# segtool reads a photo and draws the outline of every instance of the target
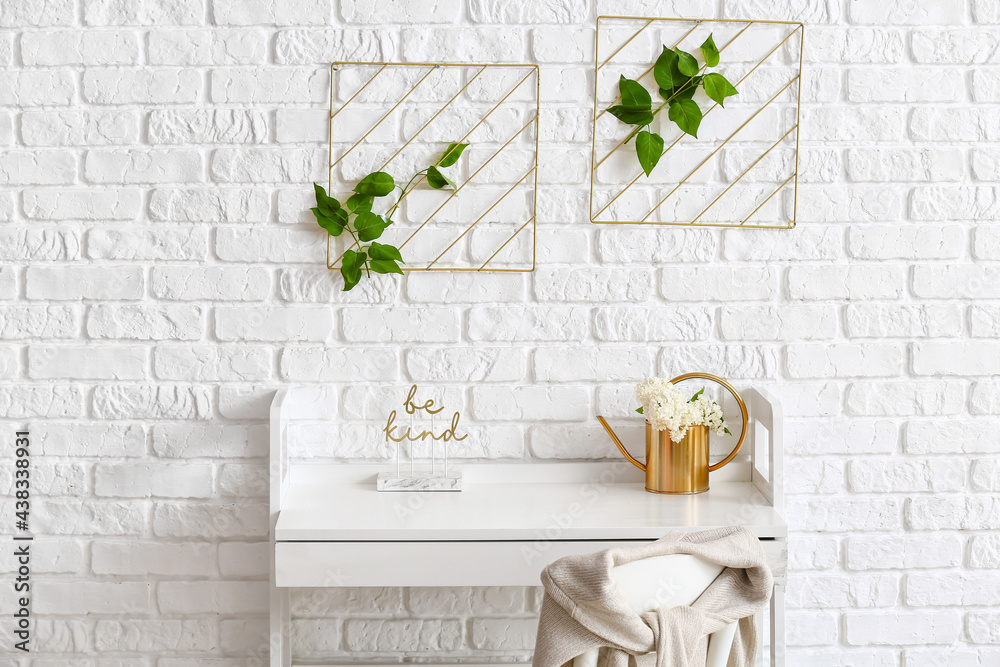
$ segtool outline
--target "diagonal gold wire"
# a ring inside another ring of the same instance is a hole
[[[776,147],[784,141],[792,131],[797,130],[798,123],[791,128],[776,142],[770,147],[750,165],[710,203],[688,224],[694,224],[716,203],[734,186]]]
[[[529,219],[508,238],[477,270],[482,271],[503,249],[505,247],[524,229],[535,220],[535,216],[533,215]]]
[[[440,259],[487,215],[498,205],[512,192],[519,187],[526,178],[536,171],[538,165],[535,165],[527,172],[512,186],[478,218],[461,233],[441,254],[426,266],[427,270]]]
[[[756,22],[751,21],[722,47],[719,50],[721,53],[737,38],[746,30]],[[685,39],[700,25],[700,21],[693,27],[674,43],[671,49],[677,48],[681,42]],[[654,70],[655,64],[638,76],[635,81],[640,80]],[[612,106],[621,99],[620,93],[610,102],[609,107]],[[595,120],[599,120],[607,112],[607,107],[598,114]]]
[[[660,201],[656,206],[640,220],[640,223],[644,222],[671,196],[690,178],[716,154],[734,137],[786,90],[801,76],[797,74],[780,90],[766,103],[757,110],[701,162],[692,170],[665,196]]]
[[[653,23],[655,19],[649,19],[646,23],[617,49],[602,63],[597,68],[598,71],[611,61],[614,57],[616,55],[644,31],[648,27]]]
[[[523,78],[499,101],[460,139],[455,143],[463,143],[476,129],[482,125],[491,114],[495,111],[526,81],[531,77],[534,72],[531,72]],[[414,182],[414,187],[408,191],[403,193],[398,201],[401,202],[418,185],[426,178],[422,176]]]
[[[480,126],[484,123],[491,114],[495,111],[526,81],[536,72],[530,72],[516,84],[456,143],[462,143]],[[412,189],[401,194],[397,203],[401,202],[410,193],[426,178],[422,176],[414,182]],[[501,151],[537,119],[537,115],[523,127],[499,150]],[[359,244],[355,241],[335,259],[333,264],[342,259],[347,250],[353,249]],[[432,215],[436,214],[465,184],[463,183]],[[400,247],[406,244],[423,227],[423,223],[419,228],[412,233]],[[495,154],[481,166],[480,170],[496,156]],[[479,172],[478,169],[466,182]],[[328,261],[328,267],[332,265]]]
[[[766,54],[762,57],[760,61],[740,78],[735,85],[738,86],[744,81],[787,41],[799,28],[796,28],[780,42]],[[594,215],[592,216],[592,220],[598,217],[626,191],[635,184],[644,173],[640,170],[638,174]],[[660,160],[661,158],[687,136],[683,133],[661,152]],[[719,106],[718,103],[714,103],[703,115],[704,118]]]
[[[405,101],[407,97],[415,91],[417,87],[435,71],[438,67],[432,67],[417,83],[413,85],[401,99],[359,139],[344,153],[335,161],[330,164],[331,172],[335,166],[356,148],[384,121]]]
[[[595,169],[598,167],[620,148],[636,133],[634,129],[613,148],[595,165]],[[670,95],[659,108],[661,109],[668,104],[678,94],[688,87],[691,82],[691,78],[683,86]],[[726,48],[748,28],[754,23],[751,22],[720,49],[720,53],[724,52]],[[697,70],[700,72],[707,68],[707,63]],[[749,74],[749,71],[743,78],[745,79]],[[741,83],[743,79],[736,83]],[[779,47],[775,47],[775,50]]]
[[[536,115],[514,135],[455,190],[449,196],[406,240],[398,248],[403,247],[453,198],[470,182],[474,179],[477,174],[484,168],[518,137],[530,126],[537,121],[538,116]]]
[[[353,95],[337,109],[336,113],[331,113],[331,120],[333,119],[342,111],[376,79],[388,66],[388,64],[383,64],[381,68],[373,75],[371,79],[367,82]],[[332,83],[331,85],[331,102],[332,100]]]
[[[774,191],[757,206],[740,224],[741,227],[766,204],[769,200],[789,183],[793,178],[797,176],[797,172],[794,173],[787,179]]]
[[[482,66],[468,82],[450,99],[420,128],[380,167],[378,171],[382,171],[422,132],[462,94],[476,79],[481,74],[485,71],[486,67]]]

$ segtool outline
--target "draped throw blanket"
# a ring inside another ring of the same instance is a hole
[[[769,603],[773,581],[761,544],[749,529],[734,526],[692,533],[673,532],[653,543],[609,549],[592,554],[562,558],[545,567],[541,575],[544,592],[532,667],[559,667],[593,648],[608,647],[606,667],[704,667],[709,635],[736,621],[739,625],[727,667],[752,667],[757,649],[757,634],[754,614]],[[656,610],[640,614],[632,610],[610,575],[612,568],[629,562],[669,554],[692,554],[726,568],[691,606]]]

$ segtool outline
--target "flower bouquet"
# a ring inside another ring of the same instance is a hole
[[[672,441],[678,443],[682,441],[691,427],[705,425],[717,434],[731,434],[726,425],[722,409],[718,403],[704,395],[704,387],[689,398],[675,385],[668,380],[659,378],[649,378],[636,385],[635,394],[641,405],[636,411],[644,416],[653,429],[659,431],[668,430]]]

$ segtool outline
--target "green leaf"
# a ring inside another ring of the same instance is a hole
[[[366,254],[362,251],[347,250],[344,254],[342,261],[341,272],[345,281],[345,285],[343,291],[349,291],[360,282],[363,267],[367,259]]]
[[[311,208],[311,210],[316,218],[318,225],[334,236],[339,236],[347,224],[349,219],[347,213],[344,209],[340,208],[333,212],[332,214],[318,207]]]
[[[723,75],[716,73],[709,73],[704,78],[704,86],[706,94],[713,100],[723,107],[725,98],[729,96],[737,95],[738,91],[735,88]]]
[[[660,88],[669,90],[678,87],[688,80],[688,77],[682,74],[678,68],[677,55],[674,51],[664,46],[661,54],[655,63],[653,71],[655,80]]]
[[[714,67],[718,65],[720,58],[719,50],[714,41],[713,36],[711,33],[700,48],[705,58],[706,64],[709,67]]]
[[[346,205],[353,213],[370,212],[373,204],[373,197],[369,195],[364,195],[355,193],[346,201]]]
[[[658,162],[663,152],[664,140],[657,134],[646,131],[640,131],[636,138],[636,152],[640,164],[647,177],[651,172]]]
[[[636,412],[640,414],[644,414],[644,410],[641,406],[635,410]]]
[[[385,221],[379,216],[370,212],[365,212],[358,215],[354,222],[354,226],[360,241],[365,242],[371,241],[380,237],[386,226]]]
[[[691,135],[697,138],[697,133],[702,117],[702,113],[697,103],[690,99],[675,99],[670,102],[669,107],[668,116],[671,121],[675,122],[682,131]]]
[[[691,77],[695,76],[700,68],[694,56],[678,48],[675,51],[678,58],[677,65],[680,72],[684,75]]]
[[[688,402],[694,402],[700,395],[704,393],[705,389],[704,387],[703,387],[690,398]]]
[[[388,260],[403,261],[399,249],[391,245],[373,242],[369,248],[368,251],[372,260]]]
[[[428,183],[432,188],[439,189],[449,187],[453,190],[457,188],[456,184],[441,173],[435,166],[430,166],[427,171],[427,179]]]
[[[463,151],[470,145],[466,143],[451,143],[436,164],[436,166],[445,167],[449,167],[456,163]]]
[[[724,428],[724,433],[726,433],[728,435],[732,435],[732,434],[728,428]]]
[[[371,267],[372,271],[381,274],[396,273],[403,274],[402,269],[398,266],[394,260],[373,260],[371,262]]]
[[[314,189],[317,203],[317,207],[326,210],[330,215],[341,207],[340,202],[334,198],[328,196],[325,189],[320,185],[314,182]]]
[[[636,81],[628,79],[622,75],[620,76],[619,87],[621,95],[622,106],[630,110],[643,110],[647,111],[651,110],[651,97],[647,90],[639,83]]]
[[[366,176],[355,186],[354,190],[356,193],[378,197],[387,195],[392,192],[395,186],[392,176],[384,172],[375,172]]]
[[[621,105],[616,105],[609,108],[608,112],[615,116],[620,120],[630,125],[645,126],[652,122],[654,115],[650,110],[637,110],[629,109]]]

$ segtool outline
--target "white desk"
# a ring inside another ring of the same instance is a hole
[[[464,492],[380,493],[375,490],[375,477],[386,465],[288,463],[288,425],[303,412],[296,405],[296,388],[278,391],[271,408],[272,667],[290,667],[288,587],[345,586],[537,586],[541,568],[561,556],[588,553],[629,543],[652,541],[673,530],[700,530],[734,524],[747,526],[760,537],[776,577],[771,609],[771,665],[783,666],[783,629],[787,526],[781,516],[781,416],[775,400],[759,391],[745,390],[753,429],[747,440],[751,456],[724,475],[713,473],[710,492],[687,496],[666,496],[644,492],[640,471],[625,461],[560,463],[463,464]],[[766,451],[766,475],[757,468],[761,449]]]

